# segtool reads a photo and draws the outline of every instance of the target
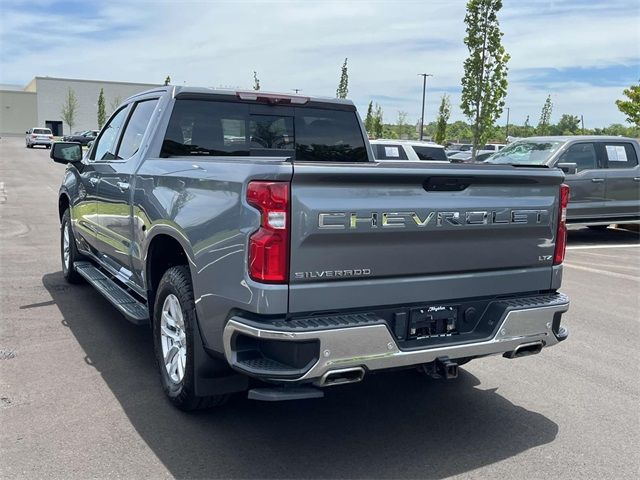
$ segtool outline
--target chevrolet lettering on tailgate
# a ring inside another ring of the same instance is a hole
[[[360,214],[355,212],[334,212],[320,213],[318,217],[318,228],[323,229],[354,229],[367,227],[372,228],[405,228],[414,226],[418,228],[423,228],[429,226],[440,227],[447,226],[502,225],[506,224],[535,225],[545,225],[549,223],[550,213],[546,210],[519,210],[504,209],[500,210],[454,211],[443,211],[419,212],[415,211],[395,212],[373,212]]]

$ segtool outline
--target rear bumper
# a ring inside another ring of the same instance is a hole
[[[555,345],[568,337],[568,330],[560,325],[560,316],[569,309],[569,299],[565,295],[557,294],[544,300],[536,301],[515,299],[509,301],[495,332],[490,338],[480,341],[429,348],[406,350],[401,349],[386,324],[364,321],[365,325],[327,328],[289,328],[257,323],[240,317],[231,318],[224,329],[223,340],[226,359],[233,368],[249,375],[271,381],[286,382],[314,382],[330,371],[361,367],[366,371],[405,367],[433,362],[439,357],[448,357],[453,359],[512,353],[521,346],[540,342],[543,348]],[[242,359],[239,337],[252,339],[256,341],[297,342],[308,345],[314,342],[318,347],[318,357],[301,368],[287,368],[277,362],[255,361],[244,363]]]

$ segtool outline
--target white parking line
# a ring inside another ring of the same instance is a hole
[[[629,280],[640,282],[640,277],[626,274],[622,273],[615,272],[582,266],[564,262],[563,266],[579,270],[602,274],[613,277]]]
[[[640,247],[640,244],[626,244],[622,245],[598,245],[576,246],[568,246],[566,250],[573,250],[594,249],[602,249],[625,248],[636,248]]]

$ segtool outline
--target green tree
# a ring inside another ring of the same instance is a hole
[[[373,132],[373,123],[374,119],[373,110],[373,103],[374,102],[370,101],[365,119],[365,129],[370,136]]]
[[[626,115],[626,121],[640,128],[640,81],[638,85],[632,85],[623,91],[628,100],[616,100],[616,105],[621,112]]]
[[[348,68],[347,64],[348,60],[346,57],[341,69],[341,74],[339,82],[336,92],[336,97],[342,99],[346,99],[348,95]]]
[[[398,111],[397,129],[396,127],[398,138],[403,139],[409,139],[409,126],[407,123],[407,118],[408,114],[404,111]]]
[[[531,129],[530,122],[530,117],[531,116],[527,115],[523,126],[524,134],[523,136],[527,137],[530,136],[530,133],[529,133]]]
[[[566,114],[563,114],[557,124],[551,128],[553,134],[560,135],[575,135],[579,133],[580,127],[580,119],[578,116]]]
[[[451,113],[451,106],[449,97],[445,92],[442,96],[437,118],[436,123],[436,131],[434,139],[437,144],[444,145],[446,139],[446,135],[448,123]]]
[[[167,86],[170,84],[171,80],[170,76],[168,74],[166,78],[165,77],[164,85]]]
[[[101,88],[98,99],[97,106],[97,121],[98,129],[102,129],[106,121],[106,111],[104,93],[103,89]]]
[[[553,106],[550,95],[548,95],[542,108],[540,119],[538,123],[536,130],[536,135],[548,135],[549,133],[550,122]]]
[[[509,54],[506,53],[501,41],[503,34],[500,30],[497,14],[502,7],[502,0],[469,0],[467,4],[467,12],[464,20],[466,24],[466,35],[464,42],[469,51],[469,56],[464,63],[464,75],[462,82],[461,108],[463,112],[473,123],[473,156],[479,145],[485,144],[489,127],[493,125],[502,112],[508,85],[507,79]]]
[[[258,91],[260,90],[260,82],[256,71],[253,71],[253,79],[254,81],[253,90]]]
[[[61,115],[64,121],[69,127],[70,133],[72,133],[72,129],[76,122],[76,115],[78,104],[77,98],[75,92],[70,88],[68,88],[67,95],[61,109]]]
[[[122,102],[122,97],[120,96],[115,96],[110,103],[110,111],[109,116],[119,107]]]
[[[372,125],[373,129],[373,134],[375,138],[381,138],[383,135],[383,128],[384,130],[383,122],[383,111],[380,105],[376,104],[376,107]]]

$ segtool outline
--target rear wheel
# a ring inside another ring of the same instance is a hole
[[[209,397],[200,397],[195,394],[194,328],[197,328],[194,298],[189,271],[186,266],[174,266],[167,270],[160,281],[155,300],[153,326],[155,351],[163,389],[172,404],[181,410],[188,411],[222,405],[226,400],[228,395],[220,395]]]
[[[63,275],[68,282],[74,284],[82,283],[83,279],[76,271],[73,265],[76,261],[81,260],[81,256],[77,250],[74,236],[71,228],[70,213],[68,208],[63,215],[61,223],[61,258]]]

